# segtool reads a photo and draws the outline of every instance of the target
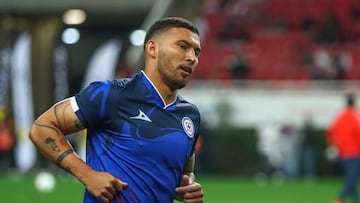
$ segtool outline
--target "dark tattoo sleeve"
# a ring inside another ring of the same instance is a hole
[[[74,152],[73,149],[69,149],[67,150],[60,155],[56,160],[56,164],[60,165],[62,161],[63,161],[65,157]]]

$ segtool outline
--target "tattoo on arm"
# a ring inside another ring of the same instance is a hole
[[[56,164],[60,166],[61,162],[65,159],[64,158],[70,154],[72,154],[74,152],[73,149],[69,149],[67,150],[60,155],[56,160]],[[66,170],[70,171],[70,168],[66,168]]]
[[[65,105],[61,110],[60,107],[63,106],[65,101],[63,101],[59,103],[54,106],[54,112],[56,120],[60,127],[61,126],[64,124],[65,124],[65,117],[66,119],[65,113],[68,107],[69,109],[70,105],[71,104]],[[60,119],[60,114],[62,118],[62,120],[60,120]]]
[[[69,104],[65,104],[65,101],[59,103],[54,106],[54,112],[56,120],[56,121],[61,128],[63,128],[62,125],[63,127],[66,123],[66,115],[65,115],[69,108],[71,108],[71,105]],[[80,130],[80,129],[84,129],[84,127],[78,118],[74,123],[75,127]],[[64,106],[61,108],[59,107]]]
[[[83,129],[84,127],[82,123],[81,123],[79,119],[78,118],[75,122],[75,126],[79,129]]]
[[[56,140],[51,137],[47,137],[45,140],[45,143],[50,145],[52,147],[53,151],[60,152],[60,149],[55,141]]]
[[[41,124],[37,122],[34,123],[34,124],[40,127],[48,128],[56,132],[58,136],[60,133],[58,129],[51,126]]]

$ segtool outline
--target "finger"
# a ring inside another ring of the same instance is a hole
[[[192,185],[187,185],[181,186],[177,188],[176,187],[176,192],[189,193],[187,192],[201,191],[201,185],[195,182],[195,183],[190,184]]]
[[[184,199],[184,203],[202,203],[203,202],[203,198],[201,196],[200,198],[192,199]]]
[[[121,179],[117,178],[114,182],[114,183],[113,185],[116,191],[121,191],[122,189],[127,187],[129,185],[125,182],[121,181]]]
[[[113,199],[113,195],[109,194],[111,193],[106,192],[102,192],[100,196],[98,198],[101,202],[106,203],[107,203]]]
[[[202,198],[203,196],[204,195],[202,190],[197,190],[199,191],[189,192],[184,194],[184,199],[189,199]]]
[[[114,195],[114,194],[107,190],[105,192],[104,190],[101,194],[101,196],[105,198],[109,201],[109,200],[113,199]]]

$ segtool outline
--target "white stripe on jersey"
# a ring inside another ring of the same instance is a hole
[[[79,107],[76,100],[74,96],[73,96],[71,97],[70,98],[70,103],[73,110],[75,112],[79,110]]]

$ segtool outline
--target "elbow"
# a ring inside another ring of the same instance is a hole
[[[36,130],[36,126],[33,124],[30,129],[28,135],[28,137],[33,143],[35,139]]]

